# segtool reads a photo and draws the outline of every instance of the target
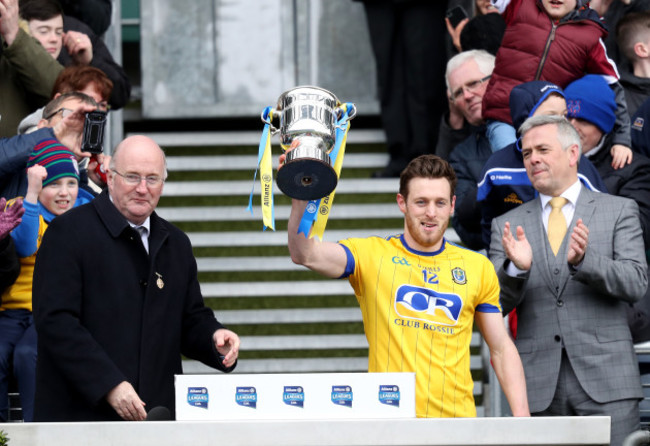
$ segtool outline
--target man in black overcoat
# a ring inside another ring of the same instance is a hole
[[[143,420],[150,409],[162,406],[174,413],[174,374],[182,374],[181,353],[227,373],[235,367],[240,341],[235,333],[223,327],[215,318],[212,310],[204,305],[197,277],[197,267],[188,236],[155,213],[166,176],[166,164],[163,152],[155,142],[143,135],[126,138],[115,150],[108,174],[108,188],[91,203],[74,209],[52,221],[44,236],[36,262],[33,292],[34,319],[38,335],[38,354],[34,421],[78,421]]]

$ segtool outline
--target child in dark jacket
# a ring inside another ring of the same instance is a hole
[[[594,10],[588,9],[586,0],[493,0],[506,22],[506,31],[496,59],[496,65],[483,100],[483,118],[488,121],[488,135],[493,152],[517,140],[510,116],[509,101],[510,92],[515,85],[535,80],[543,80],[552,82],[562,88],[587,74],[597,74],[603,76],[616,94],[618,108],[613,151],[615,162],[622,166],[621,159],[631,157],[630,124],[623,90],[618,81],[619,75],[615,63],[608,58],[603,41],[607,34],[607,30]]]

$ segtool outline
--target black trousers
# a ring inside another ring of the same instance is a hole
[[[389,168],[399,173],[411,159],[425,153],[434,153],[440,119],[447,107],[446,90],[444,76],[446,64],[446,54],[445,37],[447,32],[444,21],[448,1],[409,1],[369,0],[364,3],[374,56],[376,60],[382,121],[386,135],[390,161]]]

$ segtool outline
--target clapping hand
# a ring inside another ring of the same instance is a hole
[[[583,219],[578,219],[576,225],[573,229],[570,240],[569,245],[568,257],[567,259],[569,264],[576,266],[580,264],[584,258],[584,256],[588,246],[589,230],[582,220]]]
[[[530,245],[521,226],[517,226],[516,231],[516,239],[510,231],[510,223],[506,221],[502,239],[502,246],[507,257],[519,270],[526,271],[530,270],[532,265],[533,253]]]

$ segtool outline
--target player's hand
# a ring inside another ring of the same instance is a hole
[[[506,221],[502,239],[502,245],[505,253],[508,258],[519,270],[526,271],[531,270],[533,255],[532,249],[525,235],[523,228],[519,225],[516,229],[516,238],[512,235],[510,228],[510,223]]]
[[[583,261],[588,244],[589,229],[583,223],[582,219],[578,219],[576,225],[573,229],[570,240],[568,255],[568,263],[575,266],[579,264]]]
[[[108,402],[121,418],[128,421],[141,421],[145,419],[147,414],[144,408],[145,404],[138,395],[131,384],[126,381],[123,381],[107,393],[106,399]]]
[[[231,367],[236,362],[238,355],[240,343],[240,339],[237,334],[230,330],[222,328],[215,331],[213,338],[217,351],[224,356],[223,362],[222,362],[225,367]]]
[[[615,170],[619,169],[632,162],[633,156],[633,152],[629,147],[619,144],[615,144],[610,148],[610,153],[613,159],[611,165]]]
[[[288,148],[280,155],[279,160],[278,170],[280,170],[284,164],[286,159],[287,153],[289,152],[300,145],[300,144],[299,140],[294,140],[290,146],[289,148]]]

